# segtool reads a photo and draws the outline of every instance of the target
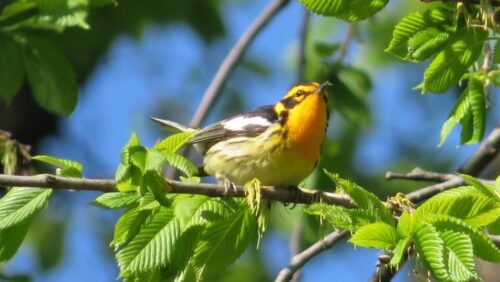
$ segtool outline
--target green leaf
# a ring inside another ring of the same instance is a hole
[[[427,222],[431,223],[438,231],[443,232],[449,230],[455,231],[466,234],[471,238],[474,248],[474,255],[482,258],[485,260],[495,262],[500,262],[500,250],[496,246],[480,229],[473,227],[461,220],[454,217],[443,215],[434,215],[428,217]]]
[[[66,27],[79,27],[83,29],[89,29],[89,26],[86,20],[88,13],[88,2],[77,0],[73,1],[61,0],[38,0],[37,3],[40,15],[35,17],[31,20],[25,22],[24,24],[30,27],[48,29],[52,29],[61,33]]]
[[[154,149],[150,149],[148,148],[146,153],[145,164],[145,169],[146,171],[150,170],[161,171],[164,164],[166,164],[167,159],[166,159],[162,153]]]
[[[393,251],[393,255],[390,261],[390,265],[393,267],[398,267],[407,253],[408,247],[409,246],[412,239],[411,237],[407,237],[398,241]]]
[[[363,226],[370,224],[377,221],[378,217],[374,214],[372,212],[360,209],[349,209],[342,207],[330,205],[322,203],[316,203],[304,208],[304,212],[309,214],[316,215],[324,217],[327,221],[336,227],[352,231],[356,231]]]
[[[22,61],[22,49],[15,43],[7,38],[0,35],[0,96],[8,105],[19,91],[23,83],[25,76],[25,72]]]
[[[129,208],[138,204],[141,196],[136,193],[110,192],[112,193],[105,193],[101,195],[92,202],[101,207],[112,209]]]
[[[422,222],[416,230],[414,238],[416,251],[420,256],[420,257],[432,272],[438,280],[444,281],[449,279],[449,275],[447,271],[446,264],[444,257],[444,241],[440,238],[439,233],[435,227],[430,224],[426,222]]]
[[[354,244],[364,247],[373,248],[379,248],[388,249],[393,247],[397,244],[399,237],[395,228],[391,225],[381,222],[377,222],[372,224],[366,225],[357,230],[354,234],[349,241]]]
[[[162,153],[165,158],[168,164],[178,169],[188,176],[189,177],[194,175],[198,173],[198,168],[193,164],[186,158],[180,155],[171,153]]]
[[[18,224],[9,227],[4,229],[0,230],[0,263],[6,261],[10,259],[14,256],[24,239],[27,233],[32,221],[33,217],[28,217],[23,221]]]
[[[442,31],[436,28],[428,28],[415,34],[414,36],[409,39],[408,44],[408,55],[411,61],[419,62],[428,58],[441,49],[441,48],[448,40],[450,36],[448,32]]]
[[[473,76],[469,79],[467,87],[461,95],[450,115],[448,119],[443,125],[440,136],[440,145],[442,145],[447,138],[453,128],[460,122],[462,125],[462,132],[461,143],[471,144],[479,142],[482,138],[485,130],[486,116],[486,104],[484,94],[484,86],[482,81]]]
[[[423,12],[419,12],[413,13],[403,18],[395,27],[391,41],[385,51],[390,53],[403,60],[416,61],[415,57],[411,56],[410,39],[419,33],[433,27],[441,32],[450,31],[450,27],[452,15],[449,10],[441,9],[431,9]]]
[[[32,159],[51,164],[58,167],[63,169],[57,174],[59,175],[71,177],[76,177],[81,178],[82,176],[83,166],[81,163],[69,160],[57,158],[52,156],[42,155],[38,155],[40,156],[36,156],[32,157]]]
[[[132,133],[131,137],[130,138],[127,143],[122,150],[121,157],[121,164],[125,165],[129,165],[131,163],[130,156],[130,148],[136,147],[140,146],[140,141],[136,133]]]
[[[456,188],[443,192],[433,197],[427,201],[416,210],[413,215],[413,222],[419,222],[424,220],[429,216],[434,214],[447,215],[462,219],[476,227],[481,227],[489,224],[497,219],[498,213],[497,209],[500,207],[500,203],[494,199],[486,196],[474,188],[469,186]]]
[[[336,17],[351,22],[353,22],[368,18],[383,8],[388,2],[388,0],[352,0],[348,1],[342,0],[298,0],[310,11],[325,16]]]
[[[14,187],[4,197],[0,199],[0,230],[10,227],[30,218],[38,212],[46,208],[51,197],[52,193],[52,189],[25,188],[21,187]]]
[[[360,209],[363,209],[371,212],[378,217],[379,221],[382,221],[390,225],[394,225],[394,221],[392,213],[375,195],[371,193],[354,183],[352,183],[347,180],[340,178],[340,176],[336,174],[333,174],[325,170],[325,172],[330,179],[340,188],[341,188],[347,193]]]
[[[31,2],[26,1],[20,2],[21,1],[17,1],[7,5],[2,11],[1,15],[0,16],[0,20],[4,20],[14,16],[16,16],[29,10],[32,10],[37,8],[37,6],[35,2]]]
[[[140,207],[134,207],[124,212],[120,217],[115,225],[113,240],[111,244],[114,248],[116,252],[117,251],[127,244],[131,239],[135,237],[145,222],[149,219],[154,210],[145,210]]]
[[[174,218],[174,214],[172,209],[165,208],[161,207],[141,229],[133,239],[116,254],[116,258],[119,264],[121,276],[130,273],[145,272],[167,266],[169,262],[173,261],[174,246],[180,235],[181,227],[178,220]]]
[[[320,57],[325,58],[330,57],[338,51],[340,47],[340,44],[338,43],[318,42],[317,41],[314,45],[314,50],[316,55]]]
[[[481,53],[483,45],[488,35],[487,32],[480,28],[466,28],[459,31],[452,36],[442,50],[437,54],[429,65],[424,73],[423,86],[423,92],[431,91],[437,93],[442,93],[448,90],[459,81],[462,76],[467,70],[478,58]]]
[[[110,5],[117,6],[118,4],[117,0],[89,0],[89,5],[95,7],[99,7],[106,6]]]
[[[500,199],[500,195],[498,195],[495,191],[494,187],[483,183],[474,177],[464,174],[460,174],[460,175],[464,180],[486,196],[491,198],[494,199]]]
[[[407,211],[403,211],[401,215],[397,224],[397,230],[398,234],[402,237],[409,237],[413,232],[413,216],[409,213]]]
[[[193,259],[193,264],[197,272],[198,281],[203,281],[208,277],[226,267],[239,257],[255,235],[256,233],[256,218],[246,206],[240,204],[239,208],[232,212],[232,216],[215,221],[206,228],[201,236],[199,243],[196,248]]]
[[[24,63],[27,75],[28,81],[31,86],[34,98],[40,106],[51,112],[61,115],[67,116],[73,112],[78,101],[78,86],[75,73],[71,65],[57,47],[51,43],[45,40],[37,38],[30,38],[27,46],[24,51]]]
[[[445,255],[448,259],[447,266],[451,281],[470,281],[479,278],[474,268],[474,264],[473,245],[471,239],[465,234],[453,231],[443,231],[440,235],[445,245]]]
[[[166,197],[166,189],[168,186],[168,184],[161,174],[155,170],[147,170],[143,176],[143,184],[146,185],[148,191],[150,191],[156,201],[158,201],[162,206],[168,207],[171,205],[171,201]]]
[[[166,154],[164,153],[170,154],[175,153],[187,142],[198,132],[195,130],[192,131],[187,131],[174,134],[164,139],[160,142],[156,144],[154,148],[162,153]]]

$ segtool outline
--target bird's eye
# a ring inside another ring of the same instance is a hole
[[[304,91],[300,90],[299,89],[296,93],[296,97],[300,97],[300,96],[304,95]]]

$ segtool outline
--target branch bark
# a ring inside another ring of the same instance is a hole
[[[200,126],[203,120],[214,102],[217,98],[226,83],[229,76],[240,60],[250,44],[256,36],[280,10],[288,4],[290,0],[273,0],[262,12],[242,35],[232,49],[228,54],[219,68],[212,81],[206,91],[203,98],[194,115],[190,123],[190,126],[195,128]]]
[[[299,254],[292,257],[290,264],[285,268],[282,269],[275,280],[275,282],[281,282],[288,281],[292,278],[294,273],[298,270],[306,263],[315,256],[332,247],[338,242],[349,235],[347,231],[336,230],[323,238],[323,239],[315,243],[305,250]]]
[[[114,180],[106,179],[96,179],[74,178],[46,174],[31,176],[26,176],[8,175],[0,174],[0,186],[11,186],[62,189],[85,191],[117,192],[116,184]],[[335,205],[351,208],[355,207],[348,195],[301,189],[297,187],[288,189],[266,186],[261,188],[263,198],[270,200],[286,203],[290,203],[311,204],[315,202],[324,202]],[[168,187],[164,187],[168,193],[204,195],[210,197],[245,197],[245,192],[243,187],[236,187],[234,191],[230,190],[225,193],[225,187],[222,185],[203,183],[194,184],[168,180]]]

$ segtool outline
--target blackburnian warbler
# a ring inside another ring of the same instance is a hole
[[[219,180],[228,181],[233,184],[242,185],[255,178],[263,185],[283,187],[297,185],[313,171],[319,159],[324,141],[328,124],[328,115],[327,98],[325,88],[331,83],[327,82],[320,84],[314,82],[309,84],[302,84],[292,87],[282,100],[274,105],[265,106],[249,112],[229,118],[208,126],[200,130],[189,140],[187,144],[193,144],[203,156],[203,170],[206,174],[215,176]],[[188,131],[193,129],[171,121],[152,118],[168,130],[173,131]]]

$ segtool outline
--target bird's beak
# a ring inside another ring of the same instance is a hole
[[[316,89],[315,93],[320,94],[324,92],[327,86],[328,87],[334,85],[328,81],[327,81],[323,83]]]

